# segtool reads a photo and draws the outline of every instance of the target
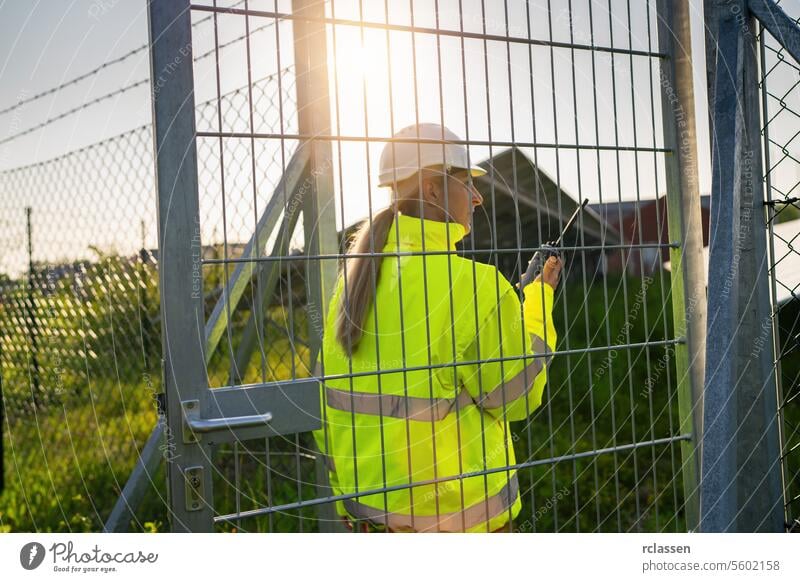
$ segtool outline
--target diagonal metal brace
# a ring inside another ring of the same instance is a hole
[[[310,157],[310,148],[301,146],[294,154],[257,225],[255,231],[244,250],[241,258],[255,258],[259,257],[277,223],[281,210],[293,212],[292,208],[299,203],[295,200],[303,195],[301,184],[303,177],[307,175],[307,167]],[[229,314],[235,310],[245,290],[256,270],[257,261],[238,262],[234,272],[228,281],[205,326],[206,346],[205,354],[206,364],[210,361],[219,343],[228,322]],[[286,202],[279,192],[291,192],[290,197]],[[285,203],[290,208],[284,208]]]
[[[796,61],[800,62],[800,26],[792,19],[772,0],[748,0],[748,7],[751,12],[758,20],[780,43],[791,55]]]

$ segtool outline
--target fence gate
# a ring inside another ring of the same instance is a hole
[[[568,267],[557,294],[555,317],[560,336],[542,406],[526,421],[510,425],[524,509],[513,525],[517,531],[686,531],[698,527],[699,426],[704,365],[705,298],[700,198],[697,185],[688,1],[550,0],[330,1],[304,0],[148,0],[158,200],[160,286],[170,514],[174,531],[333,531],[341,529],[333,511],[334,500],[379,492],[372,490],[332,498],[324,461],[309,433],[321,426],[319,378],[315,373],[327,307],[350,226],[388,203],[387,194],[374,188],[378,156],[397,129],[427,120],[452,128],[487,174],[476,183],[485,201],[458,253],[493,265],[513,282],[531,254],[558,232],[581,198],[592,202],[564,243]]]

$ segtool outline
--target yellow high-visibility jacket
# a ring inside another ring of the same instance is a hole
[[[550,352],[555,349],[556,333],[552,320],[553,288],[543,283],[526,285],[522,306],[517,291],[495,267],[441,251],[455,251],[455,244],[465,236],[465,229],[460,223],[431,221],[399,213],[389,232],[384,252],[423,251],[423,223],[425,251],[441,254],[386,256],[381,266],[374,305],[369,308],[360,342],[351,359],[338,343],[334,326],[343,282],[340,274],[324,329],[321,390],[323,427],[313,433],[318,445],[328,461],[333,494],[373,493],[336,502],[337,512],[397,530],[486,532],[496,530],[518,515],[521,507],[516,470],[498,471],[465,478],[445,478],[512,465],[516,462],[508,421],[525,419],[541,404]]]

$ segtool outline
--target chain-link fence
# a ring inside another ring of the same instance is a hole
[[[55,402],[86,401],[91,380],[138,382],[144,372],[152,372],[160,357],[158,319],[157,281],[154,258],[152,140],[150,129],[145,127],[47,162],[0,173],[3,193],[0,212],[9,227],[3,229],[8,240],[2,266],[2,357],[6,411],[12,419]]]
[[[156,374],[160,357],[159,300],[157,290],[157,251],[153,173],[152,131],[148,125],[52,160],[0,173],[0,185],[4,194],[0,206],[4,227],[4,252],[2,256],[2,350],[6,405],[10,417],[27,414],[32,408],[77,397],[85,399],[89,379],[98,377],[136,382],[145,373]],[[229,256],[236,256],[250,235],[248,221],[253,215],[252,199],[241,198],[223,227],[219,187],[214,170],[219,164],[219,152],[212,147],[200,148],[200,171],[210,232],[202,252],[207,259],[224,256],[223,231],[227,234]],[[274,77],[266,77],[221,97],[222,109],[228,119],[243,115],[241,100],[251,90],[256,108],[266,116],[275,109],[277,86]],[[263,149],[256,160],[263,177],[258,189],[271,192],[280,177],[280,159]],[[210,308],[220,296],[223,273],[208,273],[205,292]],[[251,163],[243,145],[233,143],[225,153],[227,164]],[[198,125],[217,115],[217,100],[198,105]],[[289,83],[283,90],[290,96],[294,87]]]
[[[158,251],[152,129],[147,125],[44,162],[0,172],[0,219],[3,251],[0,255],[0,374],[4,407],[6,488],[0,526],[12,529],[35,529],[37,522],[52,529],[101,529],[144,443],[157,421],[156,397],[161,388],[161,330],[158,285]],[[264,131],[274,131],[276,123],[294,124],[292,66],[282,68],[280,84],[274,71],[197,104],[197,126],[201,129],[220,116],[233,123],[246,116],[244,103],[252,102],[255,123]],[[215,171],[220,153],[213,148],[200,149],[200,180],[211,226],[203,239],[203,257],[236,256],[249,237],[246,212],[256,211],[244,201],[223,225]],[[264,147],[255,160],[261,173],[258,185],[268,198],[281,175],[281,160]],[[221,53],[232,59],[243,35],[235,33],[220,43],[217,51],[194,50],[197,66]],[[207,270],[203,292],[210,310],[219,299],[224,276],[220,268]],[[162,482],[153,483],[153,494],[144,519],[166,522]],[[209,363],[209,375],[218,386],[229,379],[223,349]],[[271,375],[278,379],[292,365],[288,347],[272,359]],[[271,307],[272,333],[286,339],[283,309]],[[227,164],[235,165],[243,150],[234,144],[225,152]],[[203,39],[210,17],[195,22],[198,41]],[[254,43],[273,23],[249,31]],[[34,447],[36,440],[52,439],[53,447]],[[289,112],[284,120],[278,118],[280,100]],[[74,451],[72,455],[55,454],[55,448]],[[32,504],[28,494],[41,501]],[[294,304],[301,310],[302,298]]]
[[[762,129],[765,165],[766,207],[766,225],[769,238],[770,261],[769,266],[773,308],[772,317],[776,360],[775,365],[779,394],[779,413],[782,422],[781,449],[784,493],[787,520],[795,529],[800,528],[800,414],[800,289],[800,154],[797,138],[800,133],[800,65],[768,31],[762,29],[760,40],[761,68]],[[793,3],[780,3],[792,18],[800,16]]]
[[[97,530],[113,503],[113,491],[123,483],[141,445],[155,422],[153,399],[160,383],[160,333],[155,240],[151,129],[144,127],[45,162],[0,173],[0,213],[8,241],[0,258],[0,367],[4,405],[6,489],[3,494],[2,526],[11,530]]]

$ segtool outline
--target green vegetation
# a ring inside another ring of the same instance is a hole
[[[0,303],[2,330],[3,386],[7,401],[5,490],[0,497],[0,528],[4,531],[100,531],[133,467],[137,455],[158,420],[153,396],[159,388],[158,343],[144,337],[157,337],[157,300],[152,269],[140,280],[133,275],[142,272],[106,256],[78,294],[65,278],[37,303],[39,327],[40,402],[33,404],[30,378],[26,377],[31,348],[23,320],[25,288],[16,289],[16,300]],[[673,346],[657,345],[561,355],[553,360],[544,405],[526,422],[513,423],[517,463],[679,435]],[[523,509],[514,524],[518,531],[685,531],[680,446],[675,442],[526,468],[519,471]],[[657,274],[653,279],[598,279],[585,290],[580,278],[560,288],[555,308],[560,350],[662,341],[674,337],[669,294]],[[312,436],[307,434],[222,446],[216,450],[214,487],[218,515],[316,497]],[[306,322],[304,309],[281,295],[283,304],[269,307],[264,345],[271,346],[262,365],[256,354],[244,375],[247,382],[306,375],[308,353],[304,343]],[[221,531],[315,531],[317,527],[314,507],[221,524]],[[163,467],[152,478],[151,489],[131,526],[131,531],[168,531],[165,479]],[[222,345],[208,369],[213,385],[225,384],[230,366],[229,349]],[[233,320],[234,339],[244,324],[246,313],[238,313]],[[797,378],[797,362],[783,366],[784,378]]]
[[[0,496],[0,527],[4,531],[26,531],[87,532],[100,530],[131,470],[138,450],[142,447],[157,420],[156,410],[148,388],[143,384],[116,384],[95,378],[90,385],[90,402],[62,404],[26,417],[10,418],[5,431],[6,471],[6,489]],[[147,504],[151,511],[161,503],[154,495],[157,489],[163,497],[163,475],[155,475],[153,494]]]
[[[559,356],[552,361],[548,387],[542,407],[531,417],[529,438],[526,423],[518,423],[517,460],[553,457],[677,436],[679,423],[673,345],[625,348]],[[662,444],[537,467],[520,471],[524,507],[514,524],[523,531],[685,531],[680,448],[679,444]],[[652,278],[596,280],[586,294],[580,279],[562,288],[554,310],[560,350],[649,342],[659,343],[674,337],[668,274],[662,279],[656,274]]]
[[[5,458],[5,490],[0,496],[0,527],[5,531],[99,531],[134,464],[138,448],[143,445],[157,420],[154,396],[159,387],[157,367],[160,356],[156,275],[153,264],[98,252],[98,260],[57,266],[35,265],[33,281],[5,279],[0,286],[0,361],[5,412],[4,442]]]

